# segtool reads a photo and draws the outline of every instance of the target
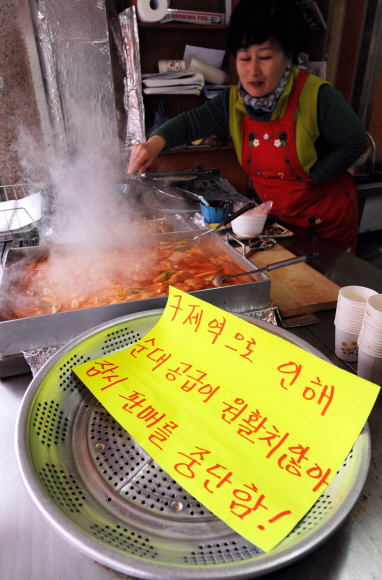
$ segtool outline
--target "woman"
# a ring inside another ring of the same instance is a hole
[[[352,179],[347,170],[368,148],[367,135],[359,119],[340,94],[327,82],[306,72],[300,71],[291,64],[303,48],[305,26],[299,9],[293,0],[242,0],[233,11],[228,34],[229,47],[236,57],[236,66],[240,83],[200,107],[182,114],[161,126],[146,143],[134,146],[128,172],[144,172],[153,162],[161,151],[220,132],[230,131],[241,166],[252,179],[257,194],[262,201],[273,200],[272,215],[287,223],[311,229],[343,249],[355,252],[358,218],[357,195]]]

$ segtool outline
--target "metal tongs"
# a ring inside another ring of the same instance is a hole
[[[213,280],[214,286],[221,287],[224,279],[237,277],[261,272],[265,271],[269,271],[291,265],[303,262],[311,261],[311,260],[319,258],[319,253],[312,253],[304,255],[273,263],[261,268],[238,274],[232,275],[223,275],[215,276]]]
[[[264,251],[271,248],[276,244],[276,240],[272,238],[263,238],[259,236],[254,237],[249,239],[248,243],[250,250],[245,254],[245,258],[248,259],[256,253],[260,251]]]
[[[254,201],[253,201],[243,206],[239,211],[235,212],[226,218],[221,221],[217,226],[213,228],[203,232],[194,237],[193,240],[197,239],[206,234],[212,233],[231,222],[231,220],[233,220],[254,207],[258,204]]]
[[[200,201],[204,205],[208,207],[210,205],[206,199],[202,196],[188,190],[174,186],[171,186],[171,189],[178,191],[181,195],[175,195],[168,192],[164,191],[154,184],[154,188],[159,192],[170,197],[191,201],[199,203]]]

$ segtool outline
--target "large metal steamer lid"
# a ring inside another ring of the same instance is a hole
[[[49,360],[32,381],[22,401],[17,423],[16,449],[19,468],[24,482],[34,502],[57,532],[77,549],[98,562],[116,571],[143,579],[212,580],[254,578],[285,566],[307,554],[328,538],[344,520],[358,500],[367,476],[370,460],[370,436],[367,423],[341,468],[312,508],[289,535],[271,552],[265,553],[239,535],[205,508],[166,473],[109,414],[71,371],[71,366],[114,352],[134,343],[152,329],[163,313],[162,309],[129,315],[103,324],[71,341]],[[307,343],[284,330],[246,315],[239,315],[244,319],[324,359],[323,355]]]

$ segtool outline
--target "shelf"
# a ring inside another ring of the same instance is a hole
[[[192,30],[201,32],[201,30],[208,31],[227,31],[229,26],[225,25],[203,25],[197,24],[175,23],[177,22],[169,23],[162,23],[156,22],[152,23],[138,22],[138,29],[161,29],[167,32],[168,31]]]
[[[216,151],[227,151],[234,150],[234,145],[232,141],[224,145],[218,146],[217,145],[213,146],[202,146],[188,147],[172,149],[160,153],[160,156],[173,155],[178,154],[203,153],[210,152],[212,153]]]

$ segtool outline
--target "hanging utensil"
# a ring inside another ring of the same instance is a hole
[[[176,190],[182,193],[184,193],[192,197],[197,197],[200,201],[201,203],[207,207],[210,207],[210,205],[206,199],[203,196],[190,191],[183,188],[175,187]]]
[[[203,232],[194,237],[193,240],[195,240],[206,234],[208,234],[217,230],[231,222],[231,220],[236,218],[251,209],[257,205],[255,201],[249,203],[244,206],[239,210],[235,212],[220,222],[217,226],[213,228]]]
[[[230,278],[234,278],[250,274],[257,273],[265,271],[269,271],[291,265],[303,262],[311,261],[311,260],[319,258],[319,253],[311,253],[281,261],[265,266],[265,267],[234,275],[223,275],[215,276],[213,280],[214,286],[221,287],[224,279]]]
[[[175,195],[168,192],[164,191],[154,184],[154,188],[159,192],[163,194],[177,199],[181,199],[195,202],[200,203],[200,202],[209,207],[208,203],[203,196],[199,195],[187,190],[173,186],[172,185],[170,189],[178,191],[181,195]]]

